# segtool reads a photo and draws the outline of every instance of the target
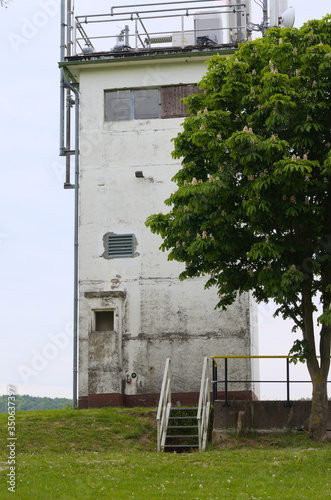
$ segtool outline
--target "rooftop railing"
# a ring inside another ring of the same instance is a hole
[[[83,55],[101,52],[136,50],[144,50],[154,48],[179,47],[236,44],[247,39],[248,35],[247,26],[249,19],[249,2],[234,0],[223,5],[217,0],[193,0],[189,1],[143,4],[111,7],[110,12],[106,14],[75,15],[73,28],[74,39],[67,42],[75,48],[70,53],[74,55]]]

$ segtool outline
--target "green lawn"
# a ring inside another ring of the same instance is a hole
[[[304,435],[291,435],[229,439],[203,453],[196,452],[179,454],[156,453],[155,410],[136,409],[58,410],[31,412],[18,412],[16,418],[16,493],[8,492],[7,475],[8,471],[7,430],[7,415],[0,415],[0,435],[2,443],[0,461],[0,499],[8,498],[41,500],[62,499],[134,499],[138,500],[153,499],[268,499],[323,499],[331,499],[331,443],[324,445],[313,443]]]

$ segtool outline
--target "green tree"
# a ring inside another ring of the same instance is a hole
[[[72,400],[65,398],[59,398],[37,397],[26,395],[15,395],[15,403],[16,411],[31,411],[42,410],[59,409],[63,409],[72,404]],[[0,395],[0,413],[8,413],[8,395]]]
[[[219,295],[218,307],[225,309],[235,300],[237,293],[252,292],[257,302],[275,301],[278,307],[276,313],[294,321],[294,330],[301,329],[302,339],[296,341],[291,352],[301,360],[306,361],[313,385],[313,393],[309,432],[315,440],[326,439],[327,404],[327,379],[330,363],[331,303],[331,155],[330,150],[331,44],[331,15],[322,20],[309,22],[299,29],[272,29],[261,39],[244,43],[232,56],[215,55],[209,62],[208,70],[201,83],[204,93],[190,96],[186,101],[190,115],[184,121],[183,130],[175,139],[174,158],[182,158],[182,167],[174,178],[178,188],[165,203],[172,208],[169,213],[151,215],[145,224],[164,239],[161,250],[170,250],[168,258],[186,263],[181,279],[207,274],[206,287],[217,286]],[[313,314],[316,310],[313,299],[320,296],[324,312],[318,319],[320,326],[320,358],[315,344]]]

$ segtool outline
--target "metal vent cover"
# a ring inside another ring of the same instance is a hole
[[[106,250],[106,254],[107,258],[130,258],[134,257],[134,234],[124,234],[118,235],[112,234],[108,234],[107,237]]]

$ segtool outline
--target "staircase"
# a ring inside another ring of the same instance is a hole
[[[202,451],[206,449],[210,409],[209,364],[207,356],[204,359],[199,398],[199,404],[197,408],[193,408],[173,407],[171,403],[171,359],[167,358],[161,390],[159,403],[156,420],[157,420],[157,451],[177,451],[177,452],[197,450]]]
[[[199,450],[199,430],[197,416],[198,408],[193,408],[171,407],[166,434],[165,443],[163,449],[166,452],[174,452],[193,451],[194,449]]]

